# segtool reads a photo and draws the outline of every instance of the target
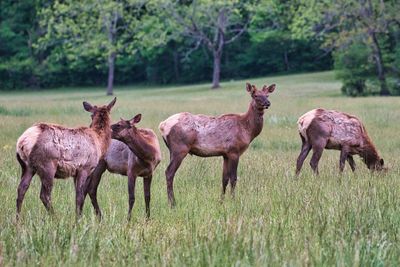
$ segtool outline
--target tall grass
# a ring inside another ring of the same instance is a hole
[[[85,266],[89,265],[210,266],[314,266],[398,266],[400,262],[400,188],[399,183],[400,119],[399,98],[344,98],[339,93],[340,83],[334,80],[332,72],[310,74],[273,77],[250,81],[260,86],[265,83],[277,83],[277,89],[270,97],[272,105],[265,115],[265,125],[263,131],[240,159],[238,174],[239,178],[235,198],[227,197],[221,203],[222,158],[186,157],[175,178],[175,192],[177,207],[173,209],[168,208],[164,171],[169,161],[167,150],[161,141],[163,159],[156,171],[152,184],[151,219],[146,222],[141,178],[137,180],[136,199],[131,223],[126,221],[128,207],[127,178],[105,172],[97,195],[105,218],[101,222],[97,222],[89,200],[87,199],[82,219],[75,224],[75,199],[72,179],[56,182],[52,193],[55,215],[48,216],[39,198],[40,180],[36,175],[24,199],[21,222],[15,223],[15,202],[20,170],[15,158],[15,144],[18,137],[26,128],[39,120],[72,126],[89,124],[91,116],[82,109],[83,99],[95,104],[107,103],[110,99],[104,96],[104,88],[54,92],[48,91],[0,94],[0,266],[29,265],[50,265]],[[296,119],[305,112],[316,107],[334,108],[357,115],[363,122],[390,169],[386,175],[370,173],[358,158],[354,175],[347,165],[343,175],[338,174],[339,151],[324,151],[320,164],[320,177],[313,176],[306,163],[299,178],[294,177],[294,166],[300,147]],[[140,126],[156,129],[160,121],[177,112],[186,111],[213,115],[246,112],[250,98],[245,90],[245,81],[222,83],[223,89],[212,91],[205,85],[159,88],[127,88],[115,90],[118,99],[112,115],[114,121],[121,117],[130,118],[139,112],[143,114]]]

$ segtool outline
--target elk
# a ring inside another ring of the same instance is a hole
[[[129,208],[128,211],[128,221],[131,217],[131,213],[135,199],[135,185],[137,176],[143,177],[144,191],[147,218],[150,218],[150,190],[153,173],[155,169],[161,160],[161,151],[157,137],[151,129],[138,128],[134,125],[141,121],[141,113],[128,120],[121,119],[118,123],[111,125],[113,139],[105,155],[89,178],[87,190],[85,195],[89,194],[93,206],[98,217],[101,218],[101,212],[97,200],[97,189],[103,173],[107,170],[112,173],[120,174],[128,177]]]
[[[19,217],[24,196],[31,182],[33,176],[37,173],[41,180],[41,185],[40,198],[48,212],[53,213],[53,208],[51,202],[51,194],[54,178],[58,178],[62,179],[70,177],[74,177],[74,181],[76,194],[76,212],[77,218],[81,215],[84,199],[84,188],[86,183],[86,179],[89,175],[96,167],[99,161],[105,154],[111,141],[110,116],[110,112],[116,101],[116,97],[107,105],[98,107],[92,105],[87,102],[83,102],[83,106],[85,110],[91,113],[92,120],[90,127],[68,128],[56,124],[42,123],[38,123],[27,129],[19,138],[16,145],[16,156],[22,170],[21,182],[18,187],[18,194],[16,203],[17,209],[17,220]]]
[[[313,150],[313,154],[310,163],[312,170],[318,175],[318,163],[322,155],[323,149],[333,149],[341,151],[339,164],[340,172],[343,172],[346,160],[347,160],[353,172],[355,171],[355,163],[352,155],[359,155],[370,170],[375,170],[380,171],[384,169],[384,161],[379,155],[374,145],[368,135],[364,126],[358,118],[352,115],[337,111],[318,108],[310,111],[301,116],[298,120],[298,128],[302,143],[302,148],[297,160],[296,175],[298,175],[300,171],[304,161],[311,149]]]
[[[273,92],[275,88],[275,84],[268,86],[265,85],[261,90],[257,90],[256,86],[246,83],[246,89],[250,94],[252,99],[247,112],[242,114],[225,114],[217,117],[213,117],[204,115],[196,115],[186,112],[175,114],[159,124],[159,129],[170,153],[170,162],[165,172],[167,184],[168,201],[171,206],[175,206],[175,201],[173,189],[173,182],[175,174],[180,165],[187,154],[195,155],[201,157],[223,156],[222,198],[224,196],[228,182],[230,182],[232,195],[234,194],[237,178],[237,170],[239,158],[246,150],[253,139],[259,135],[263,127],[263,120],[264,110],[270,108],[269,94]]]

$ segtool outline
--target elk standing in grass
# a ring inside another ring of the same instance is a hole
[[[298,126],[299,132],[302,142],[302,146],[300,154],[297,160],[296,175],[298,175],[300,171],[304,161],[311,149],[313,149],[313,154],[310,163],[311,167],[316,174],[318,174],[318,163],[321,157],[324,148],[340,150],[340,173],[344,170],[346,159],[352,170],[355,171],[355,163],[352,155],[358,154],[370,170],[382,170],[384,163],[383,159],[379,155],[376,149],[368,135],[365,128],[358,118],[354,116],[345,113],[332,110],[318,109],[314,109],[301,116],[298,121]]]
[[[83,102],[84,109],[92,114],[92,121],[90,127],[67,128],[60,125],[44,123],[38,123],[26,130],[20,137],[17,142],[16,148],[17,152],[16,155],[22,170],[21,181],[18,188],[17,207],[17,219],[19,216],[24,196],[31,182],[33,176],[37,173],[40,177],[42,183],[40,197],[45,207],[49,212],[53,211],[51,200],[51,194],[54,178],[62,178],[74,177],[75,188],[76,192],[76,213],[78,218],[81,213],[84,200],[84,188],[86,183],[86,179],[96,167],[99,161],[105,155],[111,140],[110,117],[110,111],[116,102],[116,98],[107,105],[99,107],[93,106],[86,102]]]
[[[246,88],[251,95],[252,99],[247,112],[243,114],[227,114],[216,117],[212,117],[204,115],[195,115],[186,112],[173,115],[164,121],[160,123],[159,128],[166,144],[170,152],[170,162],[165,173],[166,175],[168,199],[171,206],[175,205],[173,189],[173,181],[175,174],[181,163],[188,153],[202,157],[223,156],[223,162],[222,195],[224,195],[229,181],[230,181],[232,194],[233,194],[237,178],[237,170],[239,158],[248,147],[252,140],[259,135],[263,127],[263,120],[264,110],[270,106],[270,102],[268,99],[269,94],[274,91],[276,85],[264,86],[262,90],[257,90],[255,86],[247,83]]]
[[[104,158],[99,163],[95,170],[88,181],[87,193],[90,197],[97,216],[101,219],[101,212],[97,200],[97,189],[103,173],[107,170],[110,172],[128,176],[129,209],[128,210],[128,221],[131,217],[131,211],[133,207],[135,199],[135,184],[137,176],[143,177],[144,189],[144,195],[146,207],[146,216],[150,217],[150,190],[153,172],[161,160],[161,153],[159,143],[156,135],[151,129],[137,128],[135,126],[141,119],[141,114],[137,114],[132,120],[121,120],[117,123],[111,126],[112,132],[112,138],[118,140],[112,140],[109,148]]]

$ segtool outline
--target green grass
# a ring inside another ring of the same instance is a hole
[[[35,122],[44,121],[73,126],[90,124],[90,115],[81,108],[83,99],[95,104],[106,104],[111,98],[104,96],[105,88],[85,88],[70,90],[0,93],[0,266],[29,265],[52,266],[56,265],[79,266],[95,265],[164,266],[360,266],[400,266],[400,188],[399,184],[400,118],[400,98],[390,97],[347,98],[340,95],[340,85],[331,72],[310,74],[272,77],[249,80],[257,85],[276,83],[278,89],[269,97],[272,105],[265,115],[265,125],[262,132],[240,159],[236,197],[220,201],[222,166],[222,158],[203,158],[188,156],[175,176],[175,192],[177,207],[173,209],[168,208],[164,171],[169,161],[166,146],[160,141],[164,158],[155,173],[152,186],[151,221],[145,220],[142,180],[138,178],[133,219],[129,224],[126,220],[128,201],[126,177],[105,173],[99,189],[99,200],[104,216],[103,222],[97,222],[89,200],[85,204],[83,218],[76,225],[74,210],[74,192],[72,179],[56,182],[52,193],[55,216],[48,216],[39,198],[40,179],[35,176],[23,203],[22,218],[19,224],[15,224],[15,201],[20,172],[15,156],[15,143],[20,134]],[[390,168],[386,175],[371,174],[357,157],[357,171],[353,174],[347,165],[343,175],[338,174],[339,151],[325,151],[320,164],[320,177],[312,176],[307,159],[300,177],[294,178],[295,161],[301,147],[296,124],[297,117],[315,107],[333,108],[357,115],[364,123],[372,139]],[[186,111],[211,115],[246,112],[250,98],[245,89],[245,81],[224,82],[221,90],[211,91],[208,84],[203,85],[159,88],[125,88],[115,90],[118,99],[111,116],[114,121],[121,117],[130,118],[139,112],[143,114],[141,126],[156,130],[160,121],[177,112]]]

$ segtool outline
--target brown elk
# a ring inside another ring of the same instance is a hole
[[[188,153],[202,157],[223,156],[223,162],[222,195],[224,195],[229,181],[230,181],[232,194],[234,193],[237,177],[237,170],[239,158],[248,147],[252,140],[259,135],[263,127],[263,120],[264,110],[270,106],[270,102],[268,99],[269,94],[273,92],[275,88],[275,84],[268,86],[264,86],[262,90],[258,90],[255,86],[247,83],[246,88],[252,98],[247,112],[243,114],[227,114],[216,117],[212,117],[204,115],[195,115],[186,112],[176,114],[161,122],[159,126],[162,136],[170,152],[170,162],[165,173],[166,175],[168,199],[171,206],[175,206],[175,200],[173,190],[173,181],[175,174],[181,163]]]
[[[88,193],[97,216],[101,219],[101,212],[97,200],[97,189],[101,179],[102,174],[107,170],[110,172],[128,176],[129,209],[128,210],[128,221],[131,217],[131,211],[133,207],[135,199],[135,185],[137,176],[143,177],[144,191],[144,195],[146,207],[146,216],[150,217],[150,188],[152,180],[152,176],[155,169],[161,160],[161,153],[159,143],[156,135],[151,129],[137,128],[135,126],[141,119],[141,114],[137,114],[132,120],[125,120],[121,119],[118,123],[111,125],[112,133],[112,138],[118,140],[112,140],[109,149],[92,174],[88,181],[89,182],[86,194]]]
[[[298,120],[298,129],[302,142],[302,146],[300,154],[297,160],[296,175],[298,175],[300,171],[304,161],[311,149],[314,151],[310,163],[311,167],[316,174],[318,174],[318,163],[321,157],[324,148],[331,149],[340,150],[340,173],[344,170],[346,159],[354,173],[355,167],[355,163],[352,155],[359,155],[370,170],[384,170],[384,161],[379,155],[376,149],[368,135],[364,126],[357,117],[341,112],[333,110],[328,110],[319,108],[310,111],[301,116]]]
[[[90,127],[68,128],[60,125],[44,123],[38,123],[27,129],[20,137],[17,142],[16,149],[16,156],[22,170],[21,181],[18,188],[17,207],[17,219],[18,219],[25,194],[31,182],[32,178],[36,173],[40,176],[41,184],[40,198],[48,212],[53,212],[51,201],[51,194],[54,178],[62,178],[74,177],[75,188],[76,192],[76,213],[78,218],[81,213],[84,201],[84,191],[87,177],[96,167],[99,161],[105,155],[111,140],[110,117],[110,111],[116,101],[116,97],[106,106],[93,106],[87,102],[83,102],[84,109],[92,114],[92,121]]]

